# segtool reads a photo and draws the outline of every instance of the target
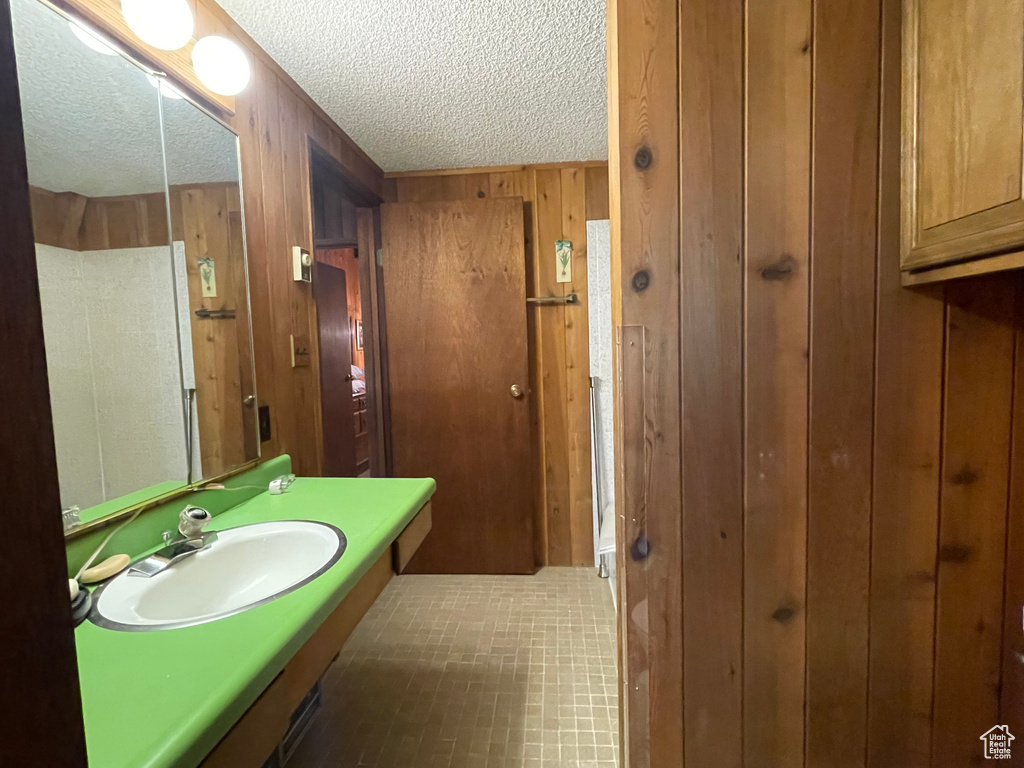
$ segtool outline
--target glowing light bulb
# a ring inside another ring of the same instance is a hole
[[[200,39],[195,45],[192,52],[192,60],[195,71],[202,83],[213,92],[221,95],[232,96],[244,90],[250,80],[251,70],[249,61],[245,53],[237,43],[223,37],[213,35]]]
[[[175,50],[185,46],[191,40],[194,29],[194,17],[187,0],[121,0],[122,12],[130,28],[142,41],[155,48],[163,50]]]

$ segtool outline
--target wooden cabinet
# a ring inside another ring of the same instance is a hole
[[[1024,0],[904,0],[903,55],[902,265],[907,283],[1024,266],[1024,107]]]

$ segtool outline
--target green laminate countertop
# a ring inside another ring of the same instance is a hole
[[[239,614],[197,626],[152,632],[123,632],[104,629],[86,621],[75,630],[90,768],[192,768],[198,765],[387,548],[432,495],[436,485],[431,479],[329,479],[299,478],[283,496],[262,493],[215,517],[209,529],[221,530],[251,523],[292,519],[319,521],[337,525],[347,536],[346,552],[333,567],[309,584],[278,599]]]

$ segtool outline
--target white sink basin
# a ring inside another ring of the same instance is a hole
[[[248,525],[218,532],[216,540],[205,549],[180,561],[149,578],[126,570],[94,593],[91,621],[103,627],[125,631],[148,631],[196,625],[236,614],[279,597],[308,583],[327,570],[341,557],[346,545],[344,534],[334,526],[310,521],[282,521]]]

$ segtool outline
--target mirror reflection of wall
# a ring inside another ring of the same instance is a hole
[[[171,232],[176,262],[187,277],[187,310],[189,318],[194,376],[185,386],[194,389],[194,417],[191,434],[196,477],[209,478],[259,456],[241,199],[236,135],[165,85],[163,89],[163,119],[169,189]]]
[[[158,92],[153,76],[37,0],[12,0],[14,34],[24,121],[48,368],[62,503],[84,508],[156,485],[156,493],[184,483],[188,479],[178,324],[188,321],[176,313],[174,264],[170,255]]]

